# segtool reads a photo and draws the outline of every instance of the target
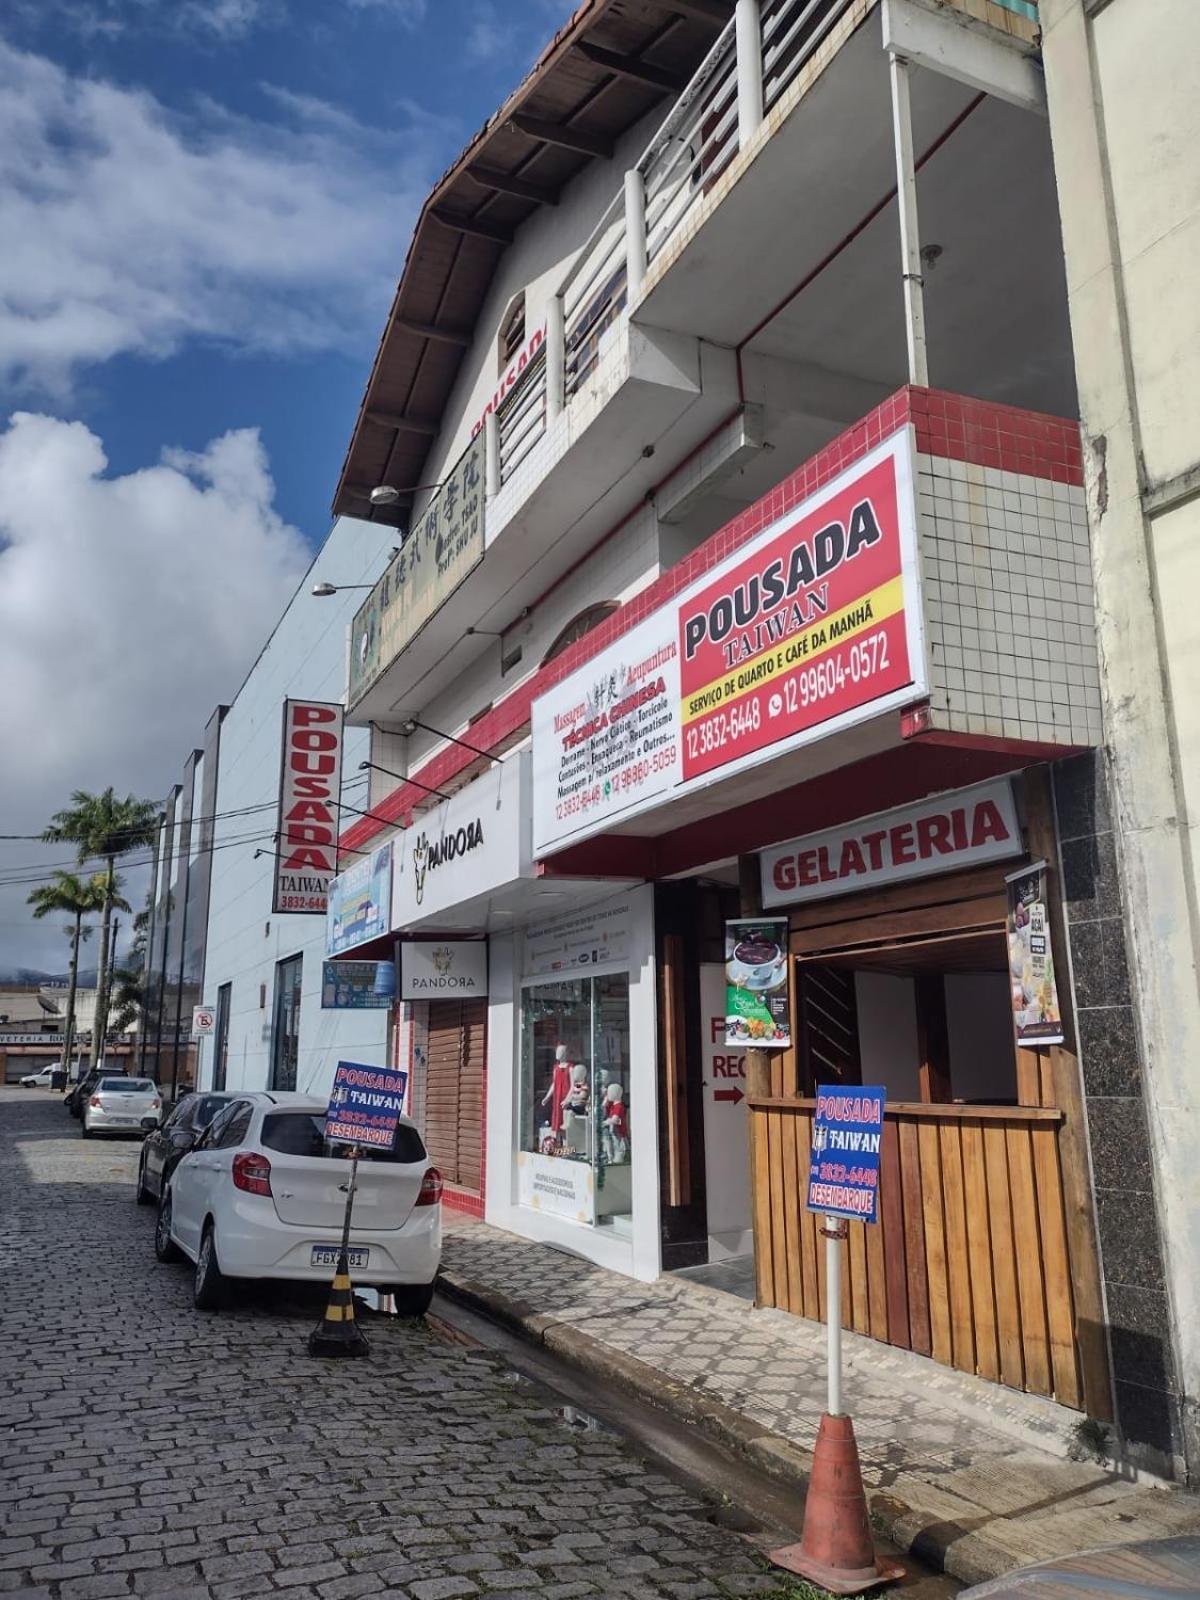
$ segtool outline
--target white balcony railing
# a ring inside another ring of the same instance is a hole
[[[497,411],[497,485],[507,480],[571,397],[588,382],[601,355],[604,337],[639,293],[648,267],[658,258],[746,145],[852,0],[738,0],[734,14],[598,222],[559,285],[549,307],[544,355],[525,375]]]

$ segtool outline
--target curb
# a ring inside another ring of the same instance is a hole
[[[451,1300],[482,1313],[529,1342],[540,1345],[570,1365],[619,1385],[627,1392],[691,1426],[734,1454],[739,1454],[803,1500],[807,1490],[812,1455],[726,1405],[708,1398],[637,1358],[611,1348],[573,1324],[539,1312],[527,1303],[511,1298],[496,1289],[442,1269],[437,1288]],[[946,1572],[970,1585],[996,1578],[1012,1570],[1012,1556],[999,1548],[990,1549],[976,1536],[965,1550],[961,1544],[969,1530],[931,1511],[925,1513],[891,1493],[868,1495],[871,1521],[878,1533],[931,1568]]]

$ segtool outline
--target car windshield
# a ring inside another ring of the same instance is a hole
[[[127,1092],[148,1093],[154,1090],[155,1086],[151,1080],[120,1077],[121,1078],[104,1078],[100,1083],[99,1088],[101,1092]]]
[[[261,1141],[263,1148],[286,1154],[318,1158],[348,1154],[348,1147],[329,1147],[325,1139],[325,1118],[321,1113],[279,1112],[264,1117]],[[362,1149],[359,1158],[401,1163],[415,1163],[425,1159],[426,1151],[416,1128],[401,1124],[391,1147],[387,1149]]]

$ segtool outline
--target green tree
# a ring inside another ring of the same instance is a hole
[[[114,970],[114,987],[110,1025],[113,1032],[123,1033],[143,1017],[146,1001],[146,979],[145,962],[151,916],[150,909],[144,909],[136,915],[133,923],[134,937],[123,966]]]
[[[93,1063],[102,1057],[106,1038],[109,1003],[109,947],[112,915],[117,897],[116,860],[135,850],[155,844],[161,819],[156,804],[129,796],[119,800],[110,786],[101,795],[79,790],[72,795],[70,806],[54,814],[42,837],[48,842],[69,842],[77,847],[79,865],[98,858],[106,863],[102,874],[103,898],[92,1057]]]
[[[103,887],[99,875],[86,879],[60,869],[54,873],[51,881],[32,890],[27,897],[36,919],[63,912],[74,918],[66,930],[71,944],[63,1062],[69,1073],[74,1040],[78,966],[80,944],[92,931],[84,925],[83,918],[102,911],[104,898]]]

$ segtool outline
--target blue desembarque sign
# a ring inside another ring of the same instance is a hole
[[[809,1210],[871,1222],[878,1221],[878,1189],[887,1090],[881,1086],[818,1086],[810,1162],[807,1204]]]
[[[348,1062],[338,1062],[326,1115],[326,1136],[329,1141],[378,1148],[390,1147],[394,1141],[398,1119],[403,1113],[408,1077],[407,1071]]]

